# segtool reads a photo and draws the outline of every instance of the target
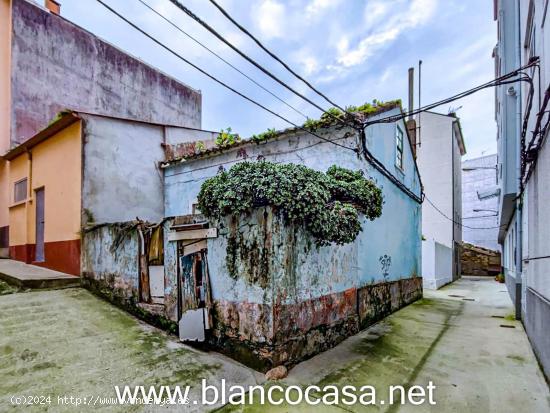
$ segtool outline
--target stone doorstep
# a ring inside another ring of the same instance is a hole
[[[51,289],[76,287],[80,287],[80,277],[55,271],[45,268],[3,258],[0,262],[0,279],[10,284],[21,288],[36,289]]]

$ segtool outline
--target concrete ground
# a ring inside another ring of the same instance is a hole
[[[0,279],[6,282],[21,288],[31,288],[35,289],[48,288],[72,287],[81,285],[79,277],[50,269],[24,263],[19,261],[8,259],[0,259]]]
[[[425,298],[401,310],[374,326],[348,339],[336,347],[294,367],[283,382],[286,386],[335,385],[340,388],[346,385],[362,386],[371,385],[375,387],[378,400],[388,401],[389,385],[403,385],[406,389],[413,385],[426,386],[431,380],[436,387],[434,392],[436,405],[399,405],[309,406],[303,403],[298,406],[248,406],[244,409],[226,406],[222,411],[267,412],[324,411],[381,412],[496,412],[550,413],[550,392],[532,351],[526,335],[520,322],[514,320],[512,304],[504,285],[487,278],[466,277],[437,291],[425,291]]]
[[[230,384],[252,385],[263,380],[263,376],[217,353],[205,353],[179,343],[177,339],[143,323],[121,310],[94,296],[86,290],[79,288],[16,293],[0,296],[0,412],[29,410],[11,405],[11,396],[52,396],[52,405],[35,406],[31,411],[71,412],[92,411],[88,406],[58,405],[58,396],[93,397],[109,398],[115,396],[114,385],[194,385],[189,399],[200,399],[200,378],[206,378],[212,384],[219,385],[222,377]],[[110,406],[104,411],[151,411],[141,406]],[[191,405],[186,411],[202,410],[199,405]],[[167,410],[182,411],[175,408]]]
[[[297,406],[224,406],[220,411],[303,412],[347,411],[414,412],[550,412],[550,394],[521,325],[511,317],[513,310],[504,286],[488,279],[466,278],[435,292],[426,292],[426,298],[405,308],[365,331],[348,339],[335,348],[297,365],[280,384],[284,386],[335,385],[375,386],[378,400],[385,399],[390,385],[426,385],[431,380],[436,387],[434,394],[436,405],[310,406],[303,403]],[[263,376],[216,353],[204,353],[178,343],[176,339],[142,323],[84,290],[72,289],[17,293],[0,295],[0,412],[15,410],[9,400],[12,395],[53,395],[56,403],[49,406],[35,407],[34,411],[87,411],[85,407],[57,406],[57,395],[80,396],[112,396],[114,385],[190,384],[194,386],[190,399],[198,399],[200,378],[207,378],[210,384],[219,385],[221,379],[226,379],[228,389],[232,384],[249,385],[262,384]],[[157,411],[148,406],[110,406],[106,411]],[[191,405],[177,411],[202,410],[200,405]],[[312,396],[323,397],[322,392]]]

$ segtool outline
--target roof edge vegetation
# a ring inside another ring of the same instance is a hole
[[[300,131],[304,129],[314,132],[320,129],[327,129],[337,125],[341,119],[343,121],[349,119],[349,112],[354,116],[356,121],[362,122],[369,118],[391,110],[397,108],[402,109],[402,103],[400,99],[383,102],[374,99],[372,103],[366,103],[360,106],[347,106],[344,112],[337,108],[331,108],[318,119],[312,119],[308,118],[301,127],[290,127],[282,130],[278,130],[271,128],[261,133],[252,135],[250,138],[243,139],[237,134],[232,132],[231,127],[221,131],[216,140],[216,146],[204,150],[199,144],[195,153],[191,155],[165,161],[162,165],[167,166],[188,160],[200,159],[222,153],[228,150],[255,143],[260,144],[288,134]]]

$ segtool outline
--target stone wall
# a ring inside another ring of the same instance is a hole
[[[500,252],[490,250],[485,248],[472,245],[473,244],[463,243],[461,250],[461,260],[462,272],[464,275],[487,276],[495,276],[501,272],[501,256]]]

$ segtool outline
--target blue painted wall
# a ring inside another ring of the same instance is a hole
[[[311,298],[379,282],[409,278],[420,275],[421,261],[421,205],[408,196],[354,152],[340,148],[303,132],[290,131],[262,144],[252,144],[230,149],[222,153],[171,165],[164,169],[165,183],[165,216],[175,216],[189,214],[202,184],[206,179],[215,176],[221,167],[228,169],[236,163],[244,160],[255,161],[259,156],[273,162],[302,164],[324,172],[334,164],[354,170],[360,170],[376,181],[383,191],[384,201],[382,216],[374,221],[364,220],[363,229],[354,244],[341,247],[323,247],[309,258],[304,257],[298,291],[307,291],[307,296],[299,294],[302,299]],[[395,123],[368,126],[366,133],[367,146],[376,158],[391,172],[416,194],[420,196],[420,180],[406,133],[406,127],[403,121]],[[263,301],[265,295],[253,289],[258,286],[236,285],[234,281],[225,273],[223,240],[209,241],[209,259],[214,299],[236,300],[240,295],[235,292],[246,293],[243,297],[248,301]],[[330,277],[330,282],[312,282],[312,277],[324,277],[323,271],[330,272],[330,265],[318,265],[319,262],[331,263],[333,257],[345,251],[347,255],[345,275],[341,270],[337,277]],[[350,147],[355,147],[359,141],[359,134],[349,129],[330,128],[317,132]],[[402,170],[396,166],[396,130],[398,126],[404,133],[404,154]],[[380,259],[385,256],[391,258],[391,265],[383,267]],[[383,117],[401,113],[397,108],[377,116]],[[167,278],[176,276],[170,268],[166,267]]]

